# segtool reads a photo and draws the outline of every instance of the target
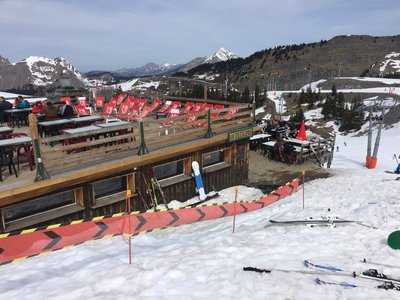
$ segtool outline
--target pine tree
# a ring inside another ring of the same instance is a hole
[[[301,89],[301,91],[300,95],[298,99],[298,102],[301,106],[301,104],[305,104],[306,102],[306,96],[303,89],[302,91]]]
[[[298,123],[305,119],[303,110],[300,107],[299,111],[298,109],[295,115],[292,119],[293,122],[297,122]]]
[[[337,89],[335,84],[332,85],[331,94],[332,96],[336,96],[337,94]]]
[[[263,98],[260,93],[260,89],[257,83],[255,86],[255,103],[257,108],[263,106],[264,99]]]
[[[338,93],[335,99],[336,99],[336,108],[335,113],[336,117],[341,117],[345,109],[345,99],[344,94],[340,92],[341,93]]]
[[[333,98],[329,95],[328,95],[322,107],[322,114],[324,115],[324,119],[327,120],[332,118],[335,117],[336,112],[335,111],[335,102]]]

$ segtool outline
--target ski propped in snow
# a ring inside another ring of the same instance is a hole
[[[195,204],[195,203],[191,205],[197,205],[198,205],[207,201],[214,198],[215,198],[219,196],[218,192],[212,191],[207,194],[206,195],[205,190],[202,178],[200,171],[199,163],[197,161],[193,161],[192,164],[193,176],[195,181],[196,189],[196,190],[199,195],[199,197],[200,201],[199,201]]]

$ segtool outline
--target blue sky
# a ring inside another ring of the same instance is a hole
[[[63,56],[69,60],[82,71],[140,66],[148,62],[163,63],[183,63],[197,56],[206,56],[220,47],[225,47],[242,56],[246,56],[256,51],[276,45],[316,41],[327,39],[339,34],[400,35],[400,0],[217,0],[81,0],[0,0],[0,54],[14,62],[31,55],[54,57]]]

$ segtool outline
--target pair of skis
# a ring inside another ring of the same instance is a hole
[[[327,226],[335,227],[336,225],[341,224],[350,224],[352,223],[369,228],[376,229],[378,229],[376,227],[369,225],[359,221],[353,220],[347,220],[336,217],[322,217],[319,219],[314,219],[313,217],[303,220],[288,220],[284,221],[274,220],[269,220],[269,224],[268,224],[264,227],[267,227],[273,225],[306,225],[310,227]]]
[[[377,287],[378,288],[387,290],[391,289],[400,291],[400,279],[391,277],[379,272],[375,269],[369,269],[365,271],[361,272],[347,272],[341,268],[336,267],[328,265],[318,264],[314,263],[309,260],[305,260],[304,265],[308,268],[324,271],[342,276],[349,276],[354,278],[358,278],[377,281],[380,283]],[[318,277],[315,281],[320,284],[338,285],[346,288],[353,287],[357,287],[357,285],[355,284],[344,282],[337,282],[320,280]]]
[[[150,180],[150,184],[147,180],[144,174],[142,172],[142,178],[146,189],[146,193],[149,198],[152,202],[153,207],[154,211],[157,211],[158,202],[157,195],[157,189],[159,192],[162,200],[167,210],[168,208],[169,210],[167,203],[165,195],[159,182],[154,176]],[[145,208],[148,206],[144,204]]]
[[[286,272],[284,273],[299,273],[309,275],[321,275],[339,276],[371,280],[379,282],[378,288],[387,290],[391,289],[400,291],[400,279],[390,277],[382,273],[380,273],[375,269],[369,269],[363,272],[348,272],[341,268],[334,266],[323,264],[315,263],[309,260],[304,260],[304,266],[310,270],[296,270],[274,269],[264,269],[252,267],[244,267],[243,270],[246,271],[251,271],[259,273]],[[331,281],[323,280],[318,277],[314,279],[314,283],[321,285],[333,285],[340,286],[344,288],[353,288],[358,287],[360,285],[344,281]]]

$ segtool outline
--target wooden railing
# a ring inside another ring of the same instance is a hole
[[[140,135],[138,123],[131,123],[127,125],[116,126],[108,128],[101,128],[82,133],[66,134],[40,139],[40,149],[44,166],[51,175],[78,169],[113,160],[123,158],[137,154],[140,141]],[[204,138],[208,128],[208,111],[200,113],[197,117],[196,121],[192,124],[185,122],[186,116],[182,116],[176,119],[167,127],[162,127],[160,121],[150,117],[144,118],[144,133],[146,146],[150,151],[175,145],[189,142]],[[223,134],[240,128],[247,127],[252,123],[252,107],[249,105],[240,105],[237,113],[233,114],[229,119],[224,119],[230,109],[215,110],[211,110],[210,113],[219,113],[220,117],[211,122],[211,127],[214,134]],[[202,127],[195,127],[200,122]]]

